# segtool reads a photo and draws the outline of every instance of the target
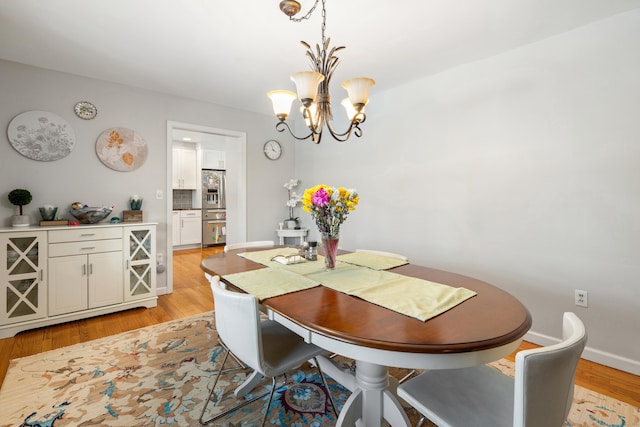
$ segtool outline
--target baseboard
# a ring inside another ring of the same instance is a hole
[[[610,367],[636,375],[640,375],[640,361],[629,359],[618,355],[592,348],[588,346],[586,346],[581,358]],[[529,331],[524,337],[525,340],[535,344],[545,346],[556,344],[561,341],[557,338]]]

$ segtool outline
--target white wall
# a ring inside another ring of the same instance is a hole
[[[575,311],[586,324],[590,338],[585,357],[640,374],[640,346],[637,341],[640,310],[640,10],[635,10],[564,34],[390,90],[374,88],[362,139],[341,144],[326,140],[319,146],[300,144],[295,166],[306,187],[319,183],[358,188],[362,202],[343,225],[341,243],[346,249],[366,247],[403,253],[417,263],[478,277],[505,289],[523,301],[534,317],[531,339],[545,344],[559,337],[562,311]],[[575,288],[589,291],[589,309],[574,306]],[[308,213],[300,216],[313,228]]]
[[[8,201],[7,194],[15,188],[26,188],[32,193],[33,201],[23,209],[30,216],[32,225],[40,221],[38,207],[48,204],[59,206],[59,212],[65,213],[74,201],[95,205],[115,206],[114,215],[120,216],[123,209],[128,209],[127,202],[130,195],[137,194],[144,198],[143,209],[145,221],[158,222],[158,252],[170,254],[166,236],[167,224],[166,200],[156,200],[156,189],[163,189],[166,197],[171,190],[167,188],[167,140],[166,129],[168,120],[243,132],[247,133],[247,239],[274,239],[276,224],[287,215],[286,194],[281,185],[292,176],[294,157],[291,142],[282,138],[274,129],[275,120],[272,116],[256,114],[97,80],[32,67],[0,60],[0,125],[4,130],[0,135],[0,226],[10,226],[12,217],[17,209]],[[9,144],[6,129],[12,118],[18,114],[30,110],[43,110],[52,112],[64,118],[74,128],[77,139],[76,147],[68,157],[52,162],[38,162],[22,156]],[[149,150],[147,161],[140,169],[132,172],[118,172],[104,166],[95,153],[95,142],[100,133],[111,127],[126,127],[134,129],[145,137]],[[275,163],[265,158],[262,149],[265,140],[279,138],[286,148],[282,158]],[[86,99],[98,107],[98,115],[94,120],[87,121],[77,118],[73,112],[74,103]],[[158,288],[166,288],[166,274],[158,276]],[[269,112],[268,100],[263,96],[258,99],[265,102],[265,113]]]

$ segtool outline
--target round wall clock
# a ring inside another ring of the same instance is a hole
[[[275,160],[279,159],[282,153],[282,148],[279,142],[275,140],[268,140],[264,145],[263,149],[266,157],[271,160]]]
[[[74,105],[74,110],[76,115],[81,118],[85,120],[90,120],[96,117],[97,113],[97,109],[92,103],[85,101],[80,101]]]

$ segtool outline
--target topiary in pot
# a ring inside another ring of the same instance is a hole
[[[22,206],[29,204],[32,200],[32,195],[28,190],[22,189],[15,189],[8,194],[8,198],[10,202],[14,205],[19,206],[20,211],[20,215],[23,215],[23,211]]]
[[[31,193],[27,190],[23,189],[15,189],[8,194],[8,198],[10,202],[14,205],[19,206],[20,216],[14,216],[13,226],[29,226],[28,216],[25,217],[23,214],[23,206],[28,204],[32,201],[32,197]]]

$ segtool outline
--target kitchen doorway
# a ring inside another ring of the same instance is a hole
[[[234,241],[245,241],[247,232],[246,193],[246,133],[181,122],[167,121],[167,198],[167,231],[166,236],[167,258],[166,262],[167,270],[167,288],[165,294],[173,291],[173,271],[172,267],[173,255],[173,187],[172,183],[173,173],[173,144],[179,136],[179,142],[184,142],[184,136],[189,135],[199,140],[194,142],[203,145],[199,148],[207,148],[208,141],[215,141],[216,149],[223,148],[226,156],[227,184],[227,235]],[[202,165],[198,162],[198,168]]]

